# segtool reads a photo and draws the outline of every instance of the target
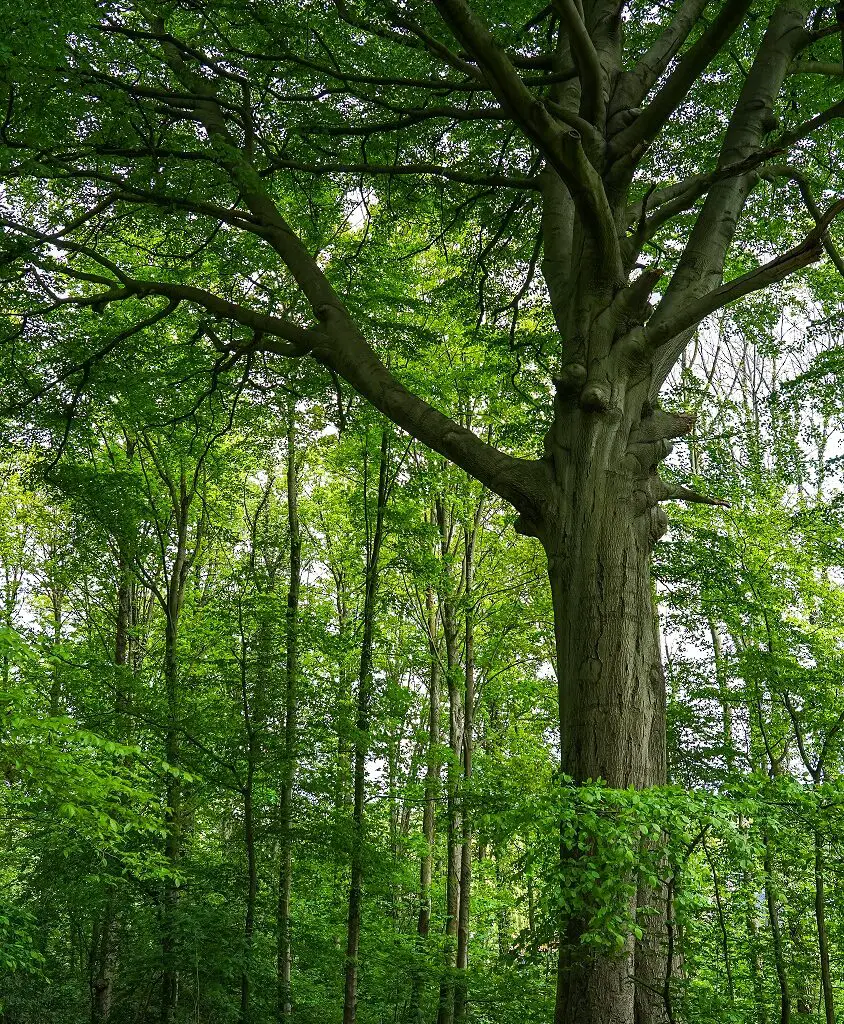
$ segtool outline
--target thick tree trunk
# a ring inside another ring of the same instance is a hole
[[[291,404],[288,411],[287,462],[287,497],[289,540],[289,577],[285,626],[286,653],[285,692],[285,748],[282,785],[280,799],[280,857],[279,870],[277,975],[278,979],[278,1017],[281,1022],[290,1020],[293,1011],[291,982],[292,962],[291,917],[292,865],[292,806],[297,763],[299,658],[299,604],[301,584],[301,533],[298,509],[298,474],[295,443],[295,407]]]
[[[653,495],[654,454],[642,454],[631,435],[637,421],[620,410],[596,411],[562,408],[548,441],[548,454],[553,474],[552,495],[546,520],[537,531],[547,553],[555,621],[562,771],[577,783],[601,779],[609,786],[641,788],[665,782],[665,696],[650,572],[651,549],[666,523]],[[634,1019],[634,976],[645,974],[641,988],[661,992],[665,970],[656,963],[656,950],[646,947],[638,958],[632,936],[617,956],[587,956],[577,947],[586,921],[564,921],[560,946],[555,1024],[626,1024],[658,1021],[663,1011],[660,998],[643,999]],[[563,847],[563,859],[576,855]]]

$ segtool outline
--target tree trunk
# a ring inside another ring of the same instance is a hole
[[[655,465],[666,450],[665,438],[683,431],[663,413],[649,423],[641,444],[633,432],[641,424],[619,408],[597,411],[562,406],[546,444],[553,478],[544,522],[533,527],[546,549],[555,621],[562,772],[577,784],[600,779],[613,788],[644,787],[665,783],[665,693],[650,572],[652,546],[665,529],[665,518],[657,503]],[[643,979],[641,1006],[636,1021],[659,1021],[664,1010],[660,997],[665,973],[647,944],[638,958],[632,935],[617,956],[583,954],[578,944],[586,921],[562,921],[555,1024],[630,1024],[634,1019],[634,975]],[[577,855],[564,847],[560,852],[565,859]]]
[[[364,818],[366,761],[369,750],[368,738],[374,684],[372,663],[375,611],[380,569],[379,561],[384,532],[384,514],[388,492],[387,472],[388,438],[384,429],[381,442],[376,516],[374,529],[367,538],[367,555],[361,651],[359,674],[353,781],[354,798],[353,811],[353,833],[347,927],[346,961],[344,987],[343,1024],[355,1024],[357,1007],[358,961],[361,929],[364,864]]]
[[[425,778],[422,832],[425,845],[420,864],[419,909],[417,924],[417,954],[421,958],[424,953],[430,929],[431,913],[431,891],[436,802],[440,768],[439,761],[439,681],[440,671],[439,656],[436,646],[436,613],[433,591],[429,589],[426,596],[427,623],[429,642],[430,664],[427,767]],[[424,971],[421,965],[414,970],[411,985],[409,1016],[410,1024],[420,1024],[421,1018],[420,1000]]]
[[[708,616],[707,621],[712,642],[715,673],[722,715],[722,733],[723,753],[726,771],[731,775],[735,770],[735,751],[733,731],[732,708],[721,635],[718,624],[712,616]]]
[[[754,998],[755,1012],[757,1024],[768,1024],[768,1016],[763,983],[763,972],[760,960],[760,945],[758,932],[756,894],[758,888],[749,872],[743,871],[742,880],[745,897],[745,916],[748,938],[748,955]]]
[[[774,961],[780,992],[780,1024],[790,1024],[791,1016],[791,994],[783,946],[778,903],[778,894],[773,863],[768,836],[763,833],[764,856],[763,860],[765,892],[773,950]]]
[[[58,655],[58,649],[62,639],[64,600],[63,590],[58,582],[54,582],[50,590],[50,600],[53,619],[53,644],[54,654]],[[60,715],[62,708],[62,681],[58,657],[54,657],[51,669],[50,706],[50,717],[56,717]]]
[[[815,913],[821,974],[821,982],[826,1024],[835,1024],[835,1015],[833,991],[831,976],[828,932],[826,922],[825,872],[823,840],[820,830],[816,828],[814,834],[814,871],[815,893]]]
[[[127,675],[130,664],[130,627],[132,619],[132,588],[129,572],[121,556],[118,567],[117,604],[116,608],[114,661],[115,669],[115,732],[121,742],[130,742],[130,722],[129,717],[131,700]],[[96,949],[95,968],[92,984],[91,1024],[105,1024],[109,1019],[112,1005],[114,963],[116,955],[115,944],[117,925],[113,896],[107,899]]]
[[[498,909],[496,915],[496,927],[498,952],[499,958],[503,960],[509,954],[512,943],[509,896],[502,898],[500,894],[504,888],[503,874],[498,853],[494,854],[496,889],[498,897]],[[528,891],[530,899],[529,908],[529,924],[531,939],[535,937],[532,883],[528,875]]]
[[[250,1020],[252,952],[258,881],[257,855],[255,839],[254,806],[254,785],[255,763],[257,755],[255,732],[248,711],[244,686],[244,709],[247,716],[247,775],[243,789],[243,809],[244,815],[243,836],[247,865],[247,890],[244,917],[244,962],[241,975],[241,993],[240,1016],[241,1024],[247,1024]],[[241,670],[246,676],[245,660]]]
[[[292,1015],[292,995],[291,982],[292,960],[291,921],[292,858],[292,807],[297,761],[299,657],[299,603],[301,583],[301,533],[298,510],[298,475],[295,444],[295,408],[291,402],[288,412],[287,461],[287,496],[289,539],[289,577],[285,626],[286,651],[285,694],[285,747],[282,786],[280,797],[280,853],[278,911],[277,915],[278,937],[277,975],[278,979],[278,1016],[280,1021],[289,1021]]]
[[[468,1005],[468,981],[467,977],[472,874],[472,820],[469,789],[472,777],[473,739],[475,690],[473,581],[474,577],[474,547],[482,509],[481,500],[474,522],[466,535],[464,559],[465,637],[465,682],[463,716],[463,788],[460,812],[461,816],[460,888],[459,895],[456,960],[457,975],[455,983],[454,1016],[455,1024],[466,1024]]]
[[[162,915],[162,979],[160,1017],[162,1024],[173,1024],[177,1008],[179,982],[177,940],[177,919],[179,899],[179,889],[174,879],[168,878],[164,884]],[[180,739],[178,723],[178,660],[177,656],[178,612],[171,607],[167,612],[165,632],[165,658],[164,669],[168,714],[165,742],[165,757],[168,765],[178,769],[180,761]],[[176,872],[180,860],[182,840],[181,802],[182,794],[180,780],[168,773],[166,785],[166,825],[165,856],[170,871]]]
[[[461,848],[458,842],[459,821],[457,811],[456,790],[462,740],[462,708],[456,678],[458,670],[456,628],[453,603],[446,595],[441,601],[446,653],[446,676],[449,701],[449,738],[450,754],[446,769],[447,852],[446,909],[444,956],[444,973],[441,981],[437,1024],[452,1024],[454,1009],[454,978],[453,973],[457,934],[461,867],[460,862]]]
[[[105,1024],[109,1019],[111,1012],[113,989],[114,934],[116,926],[113,898],[109,897],[106,902],[102,920],[95,936],[96,940],[92,945],[91,1010],[91,1024]]]

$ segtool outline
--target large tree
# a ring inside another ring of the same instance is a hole
[[[246,360],[310,357],[352,387],[400,427],[474,476],[519,511],[516,528],[539,539],[547,555],[555,621],[562,771],[577,782],[600,778],[615,788],[657,786],[665,777],[664,691],[650,577],[651,548],[667,527],[661,501],[708,499],[659,478],[660,463],[694,419],[659,409],[659,392],[696,328],[711,313],[806,267],[827,253],[842,267],[829,231],[844,201],[835,198],[835,122],[844,112],[826,83],[841,76],[841,9],[797,0],[676,1],[556,0],[548,4],[478,0],[265,3],[260,0],[177,0],[164,4],[79,1],[51,6],[10,5],[4,20],[17,44],[3,49],[4,247],[17,317],[7,339],[26,403],[52,385],[65,389],[68,411],[118,343],[131,344],[133,326],[173,317],[216,357],[215,372]],[[436,407],[437,389],[397,371],[410,347],[430,346],[437,329],[470,338],[472,325],[494,354],[503,350],[516,393],[528,392],[538,407],[534,443],[506,452],[480,436],[497,395],[481,390],[455,411]],[[574,920],[560,943],[557,1024],[627,1024],[660,1019],[649,943],[628,942],[617,957],[571,957],[579,932]],[[48,325],[58,311],[93,346],[69,357],[53,347]],[[798,208],[783,236],[773,239],[764,224],[784,193]],[[91,328],[103,311],[114,329]]]

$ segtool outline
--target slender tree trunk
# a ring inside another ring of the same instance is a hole
[[[101,923],[92,950],[93,967],[91,985],[92,992],[91,1015],[92,1024],[105,1024],[110,1018],[113,994],[114,946],[114,935],[116,928],[116,920],[113,898],[109,897],[106,902]]]
[[[735,752],[733,734],[732,709],[726,669],[724,662],[723,645],[720,631],[717,622],[710,616],[707,620],[713,647],[713,655],[716,678],[722,714],[722,738],[725,766],[731,775],[735,769]]]
[[[358,963],[362,916],[362,904],[364,865],[364,816],[366,761],[369,748],[368,739],[373,691],[373,668],[372,661],[376,602],[380,570],[380,554],[384,532],[384,514],[388,490],[387,473],[388,438],[383,430],[379,464],[379,476],[375,525],[368,540],[363,619],[363,633],[360,658],[354,762],[353,838],[348,909],[346,957],[344,989],[343,1024],[355,1024],[357,1005]]]
[[[826,1024],[835,1024],[835,1014],[830,964],[828,931],[826,921],[826,900],[825,891],[823,838],[819,829],[815,829],[814,838],[815,917],[817,930],[821,975],[821,983]]]
[[[347,664],[347,649],[349,633],[347,608],[345,595],[342,591],[342,582],[337,580],[338,592],[337,608],[338,620],[338,645],[339,655],[336,723],[337,721],[337,739],[334,790],[334,804],[338,820],[342,820],[352,802],[352,797],[349,782],[352,772],[350,735],[352,714],[351,674]]]
[[[812,973],[810,962],[811,957],[804,934],[803,924],[801,919],[800,908],[792,902],[787,911],[789,935],[793,952],[792,961],[792,966],[796,982],[795,991],[796,1012],[798,1019],[806,1018],[813,1013],[813,993],[811,981]]]
[[[497,942],[499,958],[504,959],[510,950],[511,942],[511,926],[509,908],[509,898],[499,899],[499,907],[496,916],[496,922]],[[497,891],[500,895],[503,888],[502,872],[498,853],[494,855],[496,885]],[[532,884],[528,877],[528,892],[532,898]],[[530,925],[532,938],[534,933],[533,925]]]
[[[444,596],[441,603],[446,655],[446,673],[449,702],[449,738],[450,754],[446,769],[447,851],[446,908],[444,959],[444,972],[441,982],[437,1024],[452,1024],[454,1009],[454,968],[458,922],[461,866],[460,862],[461,848],[458,842],[459,823],[456,794],[462,739],[462,707],[456,679],[458,670],[457,641],[454,608],[450,597]]]
[[[778,904],[778,896],[769,839],[763,833],[764,855],[763,859],[765,892],[773,950],[775,968],[780,991],[780,1024],[790,1024],[791,1016],[791,994],[783,946]]]
[[[51,608],[53,615],[53,646],[56,651],[61,642],[63,622],[63,592],[58,583],[54,583],[50,593]],[[51,667],[50,716],[55,717],[61,713],[62,697],[62,682],[58,659],[54,659]]]
[[[762,966],[760,960],[760,946],[754,896],[756,889],[749,872],[743,872],[743,886],[747,895],[746,918],[746,924],[748,935],[748,952],[756,1013],[757,1024],[768,1024],[768,1015],[764,992]]]
[[[732,1005],[736,999],[728,932],[721,893],[721,886],[715,864],[704,839],[703,849],[711,870],[719,930],[720,933],[729,1000]]]
[[[468,1010],[468,982],[467,978],[472,875],[472,820],[469,789],[471,785],[472,773],[475,685],[474,640],[474,550],[482,503],[479,503],[478,513],[466,536],[464,559],[465,604],[465,680],[463,718],[463,788],[460,812],[461,818],[460,888],[459,897],[456,958],[457,975],[455,984],[454,1015],[455,1024],[465,1024]]]
[[[244,917],[244,960],[241,976],[241,989],[240,1018],[241,1024],[248,1024],[251,1018],[251,981],[253,942],[258,882],[258,869],[255,836],[254,807],[254,780],[257,752],[256,736],[246,702],[245,684],[244,687],[244,707],[247,718],[247,773],[243,788],[243,810],[244,814],[243,835],[247,872],[247,888]],[[242,670],[244,677],[246,672],[245,661]]]
[[[171,877],[164,882],[162,913],[162,977],[160,1017],[162,1024],[173,1024],[178,1003],[179,987],[177,922],[179,898],[179,888]],[[178,717],[179,712],[177,643],[178,639],[178,613],[172,601],[167,613],[165,631],[165,657],[164,670],[168,715],[165,739],[165,757],[169,766],[178,769],[180,762],[180,741]],[[176,872],[181,857],[182,835],[182,792],[180,780],[168,773],[166,785],[166,826],[165,855],[170,871]]]
[[[130,697],[127,675],[130,664],[130,625],[132,618],[132,587],[127,569],[121,557],[118,567],[117,604],[115,626],[115,730],[120,742],[128,742],[130,731],[129,713],[130,707]],[[92,994],[91,1017],[92,1024],[104,1024],[109,1020],[112,1002],[117,923],[113,898],[109,897],[106,902],[96,950],[95,969],[92,980]]]
[[[295,441],[295,408],[291,402],[288,411],[287,463],[287,498],[289,539],[289,578],[285,624],[286,651],[285,692],[285,747],[282,784],[280,798],[280,853],[278,911],[277,916],[278,938],[277,973],[278,981],[278,1016],[280,1021],[289,1021],[293,1013],[291,979],[292,963],[291,912],[292,867],[292,806],[297,764],[299,664],[299,606],[301,583],[301,533],[298,509],[298,476]]]
[[[425,778],[422,832],[425,845],[420,864],[419,905],[417,924],[417,955],[421,958],[424,954],[430,929],[431,915],[431,891],[436,802],[440,768],[439,761],[439,680],[440,672],[439,657],[436,647],[436,610],[433,591],[429,589],[426,595],[427,625],[429,641],[430,669],[428,716],[428,740],[427,765]],[[422,1019],[420,1002],[424,971],[421,965],[414,970],[411,985],[409,1016],[410,1024],[420,1024]]]

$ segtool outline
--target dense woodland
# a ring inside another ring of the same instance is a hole
[[[844,6],[791,0],[299,0],[3,0],[0,66],[0,1023],[98,1024],[834,1024],[844,1011],[844,261],[842,253]]]

